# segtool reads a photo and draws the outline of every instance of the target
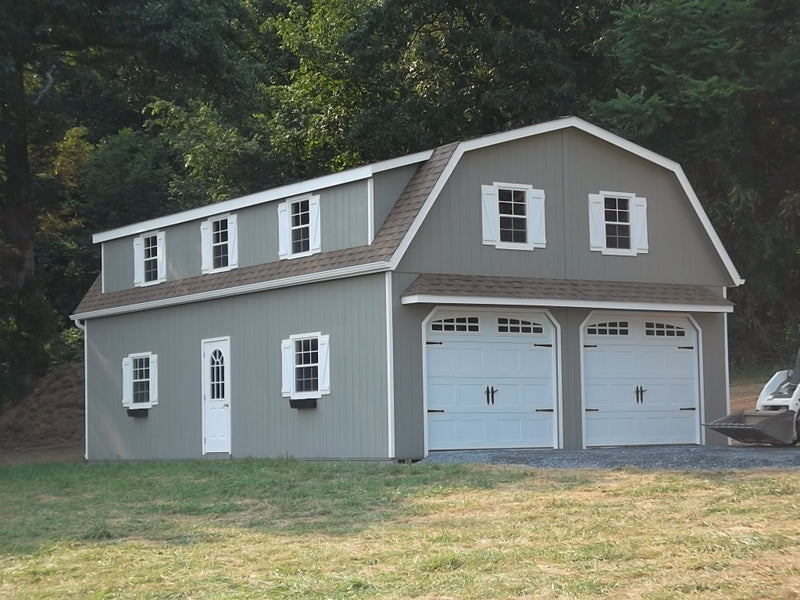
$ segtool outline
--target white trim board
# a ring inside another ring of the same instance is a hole
[[[402,297],[402,304],[465,305],[540,307],[586,308],[598,310],[627,310],[640,311],[681,312],[728,313],[733,312],[733,306],[725,304],[716,305],[696,304],[644,303],[640,302],[579,300],[536,298],[464,296],[454,296],[415,294]]]

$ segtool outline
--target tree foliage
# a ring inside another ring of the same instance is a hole
[[[797,240],[800,211],[800,155],[797,151],[800,110],[800,5],[791,1],[757,2],[750,0],[662,0],[655,2],[631,2],[620,11],[618,22],[609,33],[610,48],[620,64],[616,97],[594,103],[594,117],[607,126],[682,163],[747,284],[731,293],[737,307],[732,320],[733,361],[752,362],[784,358],[800,338],[795,330],[800,321],[800,247]]]

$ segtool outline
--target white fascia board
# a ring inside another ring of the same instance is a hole
[[[69,316],[73,321],[112,316],[216,299],[275,289],[350,277],[384,272],[389,269],[389,263],[382,261],[326,271],[310,273],[281,279],[264,281],[228,288],[223,288],[181,296],[160,299],[147,302],[119,306],[76,314]]]
[[[435,295],[416,294],[403,297],[401,301],[403,305],[412,304],[479,305],[502,306],[547,307],[580,308],[614,310],[678,312],[733,313],[733,306],[725,304],[715,305],[706,305],[658,303],[600,301],[582,300],[565,300],[541,298],[521,298]]]
[[[735,286],[743,285],[744,280],[738,272],[717,234],[681,166],[676,162],[628,140],[577,117],[570,116],[543,123],[491,135],[460,143],[445,170],[423,206],[392,260],[392,264],[396,267],[431,208],[437,197],[465,152],[573,127],[673,172],[681,185],[712,244],[725,267]]]
[[[94,234],[92,239],[95,244],[196,220],[202,220],[217,215],[276,200],[299,196],[323,189],[370,178],[375,174],[393,169],[423,162],[429,159],[434,150],[429,150],[352,169],[259,192],[252,194],[141,222],[128,225],[104,232]]]

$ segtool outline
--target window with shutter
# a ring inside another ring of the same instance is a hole
[[[206,221],[201,224],[202,273],[209,273],[228,270],[238,266],[237,229],[237,222],[236,215],[227,215]]]
[[[618,192],[601,192],[589,195],[589,227],[590,249],[608,255],[636,256],[635,255],[649,252],[647,232],[647,200],[632,193]]]
[[[495,184],[482,186],[481,208],[482,212],[482,240],[484,245],[491,245],[499,249],[531,250],[546,247],[545,214],[545,195],[543,190],[535,189],[531,185],[493,183]]]
[[[156,284],[166,280],[165,243],[165,236],[164,232],[142,234],[133,240],[134,256],[134,286],[142,286]]]
[[[329,336],[318,333],[292,335],[287,339],[282,340],[281,346],[282,366],[282,396],[294,399],[302,399],[319,398],[330,393],[329,366]]]
[[[149,408],[158,404],[158,358],[156,354],[148,352],[131,354],[122,359],[122,402],[124,407],[134,410]]]
[[[320,196],[309,196],[301,198],[289,200],[278,205],[279,243],[279,259],[288,259],[311,255],[321,251],[320,210]]]

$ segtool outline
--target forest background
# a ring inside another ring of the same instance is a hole
[[[521,0],[0,0],[0,412],[18,402],[41,375],[62,362],[82,360],[82,334],[67,318],[100,270],[98,250],[91,242],[92,233],[366,163],[568,115],[577,115],[681,163],[746,284],[729,292],[737,307],[729,322],[733,368],[784,363],[800,339],[800,73],[800,4],[795,0],[600,0],[568,2]]]

